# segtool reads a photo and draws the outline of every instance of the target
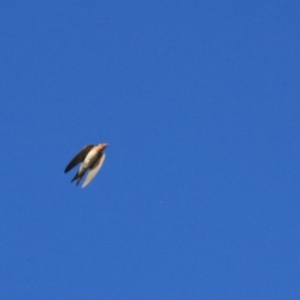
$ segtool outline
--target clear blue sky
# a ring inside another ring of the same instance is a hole
[[[287,0],[219,1],[154,0],[138,1],[19,1],[0,2],[0,85],[1,96],[0,125],[2,167],[0,190],[0,299],[47,299],[51,300],[112,299],[182,300],[219,299],[300,299],[300,142],[300,59],[300,2]],[[73,173],[62,173],[70,159],[86,144],[107,142],[106,160],[99,174],[85,190],[70,183]]]

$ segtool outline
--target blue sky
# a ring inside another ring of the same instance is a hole
[[[0,216],[0,299],[173,299],[300,299],[300,243],[299,160],[300,106],[299,97],[300,5],[298,1],[215,1],[211,0],[197,1],[1,1],[0,6],[0,34],[1,142],[0,153],[2,158]],[[85,190],[70,183],[73,173],[62,173],[70,160],[85,144],[107,142],[106,160],[99,174]]]

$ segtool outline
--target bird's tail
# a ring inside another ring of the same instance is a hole
[[[77,187],[79,183],[84,175],[84,172],[83,174],[79,174],[79,173],[78,171],[71,181],[72,182],[76,180],[77,181],[76,183]]]

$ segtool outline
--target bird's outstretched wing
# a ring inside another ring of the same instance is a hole
[[[84,184],[83,182],[82,188],[86,187],[92,180],[98,172],[103,164],[103,163],[105,159],[105,154],[103,153],[100,157],[97,162],[90,171],[85,179]]]
[[[90,144],[86,146],[70,161],[70,162],[65,169],[65,173],[67,173],[69,171],[78,164],[83,161],[88,153],[94,146],[95,145]]]

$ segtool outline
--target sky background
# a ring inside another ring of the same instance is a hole
[[[300,59],[300,2],[289,0],[216,1],[159,0],[131,1],[19,1],[0,2],[0,125],[2,167],[0,190],[0,299],[48,299],[52,300],[111,299],[183,300],[188,299],[300,299],[300,183],[299,143],[300,125]],[[94,181],[84,190],[69,182],[76,171],[64,174],[64,169],[73,156],[87,144],[107,142],[106,161]]]

